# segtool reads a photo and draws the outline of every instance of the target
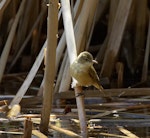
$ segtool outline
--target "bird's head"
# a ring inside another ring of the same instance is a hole
[[[97,61],[93,60],[93,57],[89,52],[85,51],[83,52],[81,52],[78,57],[78,62],[82,64],[89,64],[93,65],[93,63],[97,63]]]

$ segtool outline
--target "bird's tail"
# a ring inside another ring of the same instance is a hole
[[[97,82],[94,86],[101,92],[102,92],[105,97],[104,91],[103,93],[104,88],[98,83]]]
[[[98,89],[101,91],[103,91],[104,88],[103,88],[100,84]]]
[[[95,86],[95,87],[101,91],[103,91],[104,88],[98,83],[97,83],[93,85]]]

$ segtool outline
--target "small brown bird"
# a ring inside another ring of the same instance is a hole
[[[81,52],[75,61],[71,64],[70,69],[70,73],[72,77],[76,80],[77,80],[78,85],[77,83],[77,85],[82,86],[88,86],[92,85],[101,91],[102,91],[103,87],[100,84],[99,78],[93,66],[94,63],[97,63],[97,61],[93,60],[93,57],[89,52],[85,51],[83,52]]]

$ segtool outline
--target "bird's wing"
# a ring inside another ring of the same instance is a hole
[[[93,66],[92,65],[90,69],[89,67],[89,74],[93,80],[94,81],[99,82],[99,78]]]
[[[100,84],[100,81],[98,76],[93,66],[89,69],[89,74],[93,81],[93,85],[98,89],[101,91],[103,90],[103,88]]]

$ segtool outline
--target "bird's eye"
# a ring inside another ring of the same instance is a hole
[[[85,61],[90,62],[90,60],[87,56],[85,59]]]
[[[88,61],[88,58],[85,58],[86,61]]]
[[[88,61],[88,59],[85,55],[83,59],[86,61]]]

